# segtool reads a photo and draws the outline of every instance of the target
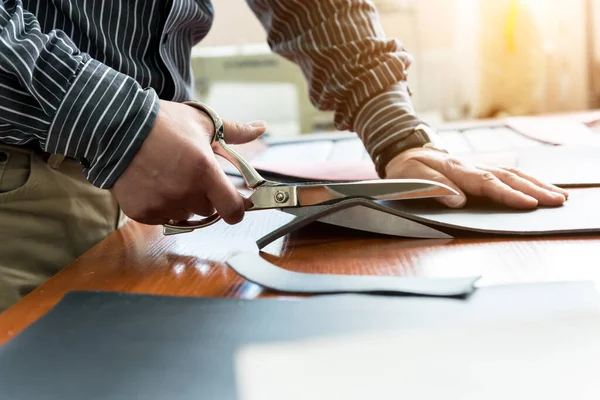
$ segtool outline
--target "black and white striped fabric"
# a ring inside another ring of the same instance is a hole
[[[15,145],[37,144],[45,151],[82,160],[88,181],[99,187],[109,189],[128,164],[149,132],[158,113],[159,99],[182,101],[192,97],[193,76],[190,67],[191,48],[209,32],[214,16],[213,8],[209,0],[0,0],[0,142]],[[406,75],[411,59],[399,41],[385,38],[375,8],[369,0],[248,0],[248,4],[265,27],[269,44],[274,51],[298,64],[306,76],[312,101],[320,110],[334,110],[337,129],[357,131],[370,151],[405,138],[418,122],[412,110],[406,84]]]

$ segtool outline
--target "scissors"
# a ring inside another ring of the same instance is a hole
[[[400,200],[438,197],[459,194],[452,188],[439,182],[417,179],[394,179],[335,182],[285,183],[266,180],[258,173],[256,169],[226,143],[223,123],[220,117],[208,106],[196,101],[186,101],[185,103],[206,112],[213,120],[215,127],[215,134],[211,141],[211,147],[216,154],[226,159],[238,169],[248,189],[252,190],[252,194],[248,197],[240,194],[250,200],[250,205],[245,211],[299,207],[321,206],[328,205],[352,198],[360,198],[373,201],[380,200]],[[220,215],[216,213],[201,220],[173,221],[163,225],[163,235],[186,233],[212,225],[222,219]]]

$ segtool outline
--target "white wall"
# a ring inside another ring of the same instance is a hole
[[[495,102],[516,105],[520,79],[522,89],[536,92],[523,95],[530,98],[518,107],[507,107],[509,112],[548,112],[586,109],[588,102],[588,88],[589,84],[586,53],[585,16],[584,0],[520,0],[532,7],[542,36],[542,48],[530,47],[537,57],[505,64],[507,78],[513,77],[514,84],[512,91],[492,80],[494,75],[483,73],[486,62],[502,55],[502,47],[485,47],[487,43],[501,42],[505,21],[501,9],[511,0],[408,0],[416,5],[416,13],[382,9],[381,20],[386,34],[400,39],[415,58],[409,80],[415,91],[414,101],[420,111],[440,111],[450,118],[459,117],[462,109],[471,109],[475,116],[488,113]],[[214,0],[216,19],[212,30],[200,46],[264,42],[265,38],[264,30],[243,0]],[[590,0],[595,2],[598,20],[596,51],[600,59],[600,0]],[[481,15],[495,15],[488,12],[491,8],[500,10],[491,21],[481,21]],[[533,68],[519,76],[518,67],[528,63]],[[484,35],[497,37],[484,43],[481,39]],[[521,30],[528,25],[521,20]],[[499,24],[493,29],[485,24]],[[375,0],[389,3],[396,0]]]
[[[594,107],[600,107],[600,0],[592,0],[592,21],[594,22],[592,25],[593,49],[594,53],[593,57],[594,79],[594,83],[595,85],[593,89],[594,93],[595,99]]]
[[[600,62],[600,0],[592,0],[592,12],[593,16],[592,20],[596,23],[593,24],[594,40],[595,59]]]

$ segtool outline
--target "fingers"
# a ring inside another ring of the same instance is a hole
[[[215,208],[217,213],[221,216],[226,223],[231,224],[236,224],[242,220],[245,212],[246,201],[235,188],[231,182],[224,173],[213,157],[213,162],[209,168],[205,171],[206,175],[202,187],[209,203]]]
[[[217,212],[227,224],[236,224],[242,220],[246,209],[250,204],[240,195],[219,165],[213,152],[207,143],[200,143],[200,151],[196,163],[196,182],[192,191],[185,196],[185,208],[197,215],[209,216]],[[240,144],[254,140],[266,131],[266,124],[260,121],[247,124],[229,121],[224,121],[225,141],[229,144]]]
[[[206,171],[210,176],[205,186],[207,202],[213,206],[216,211],[223,219],[227,224],[236,224],[242,220],[246,209],[251,205],[250,201],[241,196],[219,166],[215,159],[210,168]],[[266,132],[266,122],[261,121],[257,121],[246,124],[232,121],[224,121],[225,141],[229,144],[243,144],[254,140]]]
[[[486,167],[477,167],[465,164],[460,160],[438,152],[430,152],[426,157],[420,156],[419,160],[434,169],[439,171],[469,194],[488,197],[493,200],[514,208],[525,209],[535,208],[539,205],[552,206],[559,206],[566,200],[565,191],[552,185],[544,184],[537,179],[515,169],[506,169]]]
[[[166,224],[170,222],[170,219],[166,218],[149,218],[145,219],[139,220],[136,219],[135,221],[146,225],[161,225]]]
[[[522,209],[530,209],[538,206],[538,200],[530,195],[522,192],[510,186],[502,181],[491,172],[468,165],[463,164],[460,160],[449,156],[443,153],[436,154],[431,151],[431,156],[419,158],[425,164],[440,172],[452,181],[467,193],[477,196],[485,196],[495,201],[513,208]]]
[[[555,193],[559,193],[563,195],[566,200],[569,196],[569,192],[565,190],[554,185],[545,183],[534,177],[516,168],[512,168],[502,168],[508,171],[541,187],[547,190]]]
[[[480,167],[479,169],[490,172],[501,181],[512,188],[528,195],[537,200],[539,205],[550,206],[560,206],[565,202],[566,198],[563,194],[555,191],[549,190],[532,182],[505,169]]]
[[[460,194],[445,196],[435,199],[444,205],[451,208],[462,208],[466,203],[466,196],[455,183],[439,172],[420,162],[416,161],[408,161],[403,166],[403,168],[400,172],[401,176],[408,177],[417,177],[420,179],[430,180],[444,184],[451,187]]]
[[[176,221],[189,220],[192,215],[209,216],[216,212],[228,223],[233,224],[242,220],[248,201],[244,200],[227,178],[218,163],[208,138],[214,130],[214,125],[208,115],[184,104],[173,102],[161,101],[159,112],[151,132],[145,140],[141,148],[110,190],[124,212],[132,219],[141,223],[153,225]],[[266,124],[262,122],[247,124],[226,122],[224,128],[227,132],[227,143],[244,143],[255,139],[266,131]]]
[[[185,221],[189,219],[193,216],[193,213],[183,209],[178,209],[180,210],[170,210],[170,211],[167,216],[169,220],[178,221]]]
[[[233,186],[225,179],[226,184],[215,185],[214,188],[206,194],[215,207],[217,212],[223,219],[223,220],[229,224],[236,224],[242,220],[245,212],[245,201]]]
[[[206,217],[211,215],[215,213],[215,209],[213,205],[209,199],[203,194],[199,193],[192,196],[186,206],[193,214]]]
[[[186,210],[170,210],[167,212],[160,212],[160,216],[153,216],[149,214],[145,214],[144,216],[138,216],[134,213],[131,215],[125,213],[126,215],[137,222],[148,225],[160,225],[169,223],[171,221],[187,221],[194,215]]]
[[[490,172],[472,167],[453,162],[447,164],[445,171],[448,176],[467,192],[476,196],[485,196],[499,203],[518,209],[530,209],[538,206],[538,200],[527,194],[513,188],[503,182]]]
[[[256,139],[266,132],[267,126],[264,121],[256,121],[248,123],[241,123],[233,121],[223,121],[225,140],[228,144],[241,144],[250,142]]]
[[[256,121],[245,123],[234,121],[223,120],[223,125],[225,140],[228,144],[241,144],[253,141],[266,132],[267,126],[265,121]],[[215,130],[214,123],[207,112],[201,111],[192,107],[185,106],[184,105],[186,112],[191,112],[192,120],[199,125],[194,126],[204,131],[209,138],[213,137]],[[172,125],[178,122],[171,118]]]

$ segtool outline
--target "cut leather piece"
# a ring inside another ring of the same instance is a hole
[[[426,329],[439,331],[462,326],[480,326],[491,323],[504,325],[517,321],[531,321],[556,315],[574,315],[599,309],[599,296],[594,284],[589,282],[526,284],[479,288],[465,299],[364,295],[352,294],[281,300],[271,299],[199,298],[104,292],[70,292],[48,313],[0,348],[0,398],[8,400],[71,400],[94,399],[243,400],[234,365],[235,356],[245,345],[331,337],[350,334],[385,333],[394,330]],[[397,360],[410,364],[413,359]]]
[[[286,270],[271,263],[254,253],[247,252],[238,254],[227,260],[227,264],[237,273],[245,279],[266,288],[279,292],[291,294],[327,294],[350,293],[364,293],[410,295],[438,297],[463,297],[472,294],[475,289],[475,282],[481,277],[447,278],[435,278],[413,277],[339,275],[303,273]]]
[[[258,249],[263,249],[272,242],[315,221],[321,221],[335,225],[374,233],[415,238],[448,239],[453,237],[430,227],[400,216],[387,206],[366,199],[352,198],[326,206],[302,207],[284,210],[298,217],[257,240]]]
[[[488,200],[470,199],[463,209],[450,209],[431,199],[378,202],[378,211],[389,215],[393,215],[411,220],[456,237],[476,233],[480,234],[536,236],[562,234],[600,233],[600,213],[595,212],[600,202],[600,188],[584,188],[570,191],[570,198],[560,207],[541,207],[531,210],[519,210],[498,205]],[[377,233],[381,227],[370,217],[362,204],[350,214],[347,209],[338,210],[337,221],[352,217],[357,221],[357,228],[363,231]],[[333,225],[349,227],[334,220],[318,219],[319,221]],[[281,210],[294,215],[299,213],[298,209],[286,209]]]

